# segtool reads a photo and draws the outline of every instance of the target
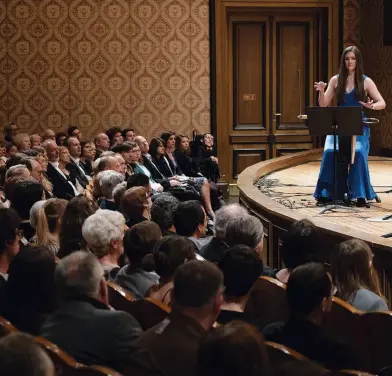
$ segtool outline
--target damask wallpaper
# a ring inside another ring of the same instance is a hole
[[[193,129],[204,132],[210,129],[210,105],[208,0],[0,0],[0,125],[16,120],[20,127],[32,133],[48,128],[58,131],[72,124],[79,124],[85,136],[91,136],[110,126],[132,127],[149,138],[155,136],[165,128],[190,134]]]

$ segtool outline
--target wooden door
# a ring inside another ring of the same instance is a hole
[[[218,137],[224,137],[220,145],[229,144],[227,150],[219,150],[220,160],[226,160],[222,166],[227,180],[234,181],[246,167],[264,160],[281,156],[291,153],[307,150],[313,147],[313,141],[304,122],[297,119],[299,115],[305,113],[306,107],[315,103],[315,94],[312,83],[316,80],[327,80],[326,65],[323,50],[328,43],[323,27],[326,21],[322,11],[318,9],[300,10],[293,9],[289,12],[284,10],[264,10],[253,12],[237,11],[228,14],[228,33],[232,40],[228,47],[228,55],[231,60],[228,65],[228,91],[231,98],[227,109],[229,122],[224,125],[218,124]]]

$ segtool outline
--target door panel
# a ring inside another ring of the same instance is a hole
[[[261,145],[254,147],[249,147],[249,145],[237,145],[233,151],[233,175],[235,179],[243,170],[249,166],[260,162],[266,160],[269,153],[269,149],[268,145]]]

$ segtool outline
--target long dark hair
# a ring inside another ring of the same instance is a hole
[[[348,75],[348,70],[346,66],[345,59],[347,53],[352,52],[355,54],[356,62],[355,76],[354,80],[355,88],[355,95],[357,100],[361,101],[365,101],[365,95],[363,73],[364,75],[363,66],[363,61],[362,56],[359,50],[356,46],[348,46],[343,52],[341,57],[338,81],[336,89],[336,95],[338,103],[340,104],[344,102],[344,93],[345,93]]]
[[[157,152],[158,147],[162,146],[165,147],[165,142],[163,139],[159,138],[154,138],[150,141],[149,150],[149,151],[153,159],[158,159]],[[162,156],[158,157],[161,158]]]
[[[184,153],[188,156],[190,155],[190,144],[187,150],[182,150],[181,146],[182,140],[183,138],[187,138],[189,142],[189,137],[183,134],[181,134],[176,136],[175,149],[176,150],[180,151]]]

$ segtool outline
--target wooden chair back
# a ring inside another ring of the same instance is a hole
[[[298,361],[296,362],[310,361],[308,358],[296,351],[286,346],[270,341],[265,341],[265,343],[270,362],[272,366],[276,365],[280,365],[287,362]]]
[[[11,333],[16,332],[19,330],[14,326],[7,320],[4,317],[0,316],[0,338],[5,336]]]
[[[77,375],[80,376],[121,376],[121,374],[116,371],[106,367],[102,366],[93,365],[91,366],[86,366],[82,365],[77,368]]]
[[[375,375],[368,373],[364,371],[350,370],[342,370],[338,371],[333,371],[329,373],[328,372],[328,376],[375,376]]]
[[[252,290],[245,308],[245,313],[246,313],[256,318],[261,328],[265,327],[265,326],[274,322],[285,322],[289,317],[289,309],[286,294],[286,285],[273,278],[267,277],[260,277],[256,282]]]
[[[130,292],[123,288],[119,285],[113,282],[108,281],[107,283],[109,300],[110,305],[117,310],[121,310],[126,311],[128,312],[128,308],[131,302],[135,300],[133,296]]]

